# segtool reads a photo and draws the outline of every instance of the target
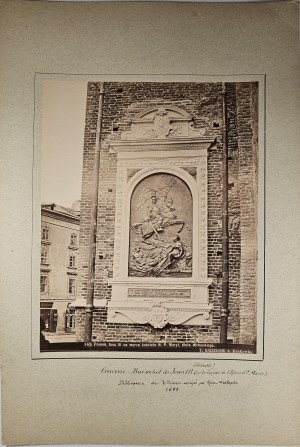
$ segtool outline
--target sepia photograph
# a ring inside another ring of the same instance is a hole
[[[299,166],[299,5],[284,1],[235,4],[184,2],[71,2],[17,0],[1,3],[2,71],[0,92],[2,109],[1,138],[3,153],[1,192],[3,206],[1,229],[1,331],[2,445],[271,445],[299,445],[299,354],[300,350],[299,263]]]
[[[104,351],[256,354],[258,329],[258,287],[258,258],[259,154],[258,139],[259,101],[263,99],[257,82],[96,82],[43,80],[42,109],[41,232],[40,293],[40,351]]]

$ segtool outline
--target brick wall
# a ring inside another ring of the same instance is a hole
[[[113,277],[114,224],[116,184],[116,154],[109,154],[108,148],[103,142],[110,134],[119,135],[122,131],[130,129],[130,120],[141,110],[154,105],[166,106],[173,105],[183,108],[194,117],[195,127],[203,125],[209,126],[209,132],[218,137],[218,144],[209,149],[208,160],[208,276],[214,276],[222,270],[222,231],[221,227],[222,209],[222,100],[220,83],[105,83],[100,156],[100,164],[95,287],[95,297],[110,299],[111,289],[107,282],[107,276]],[[253,340],[253,328],[249,330],[248,320],[249,314],[253,320],[255,305],[255,274],[256,256],[251,247],[256,243],[255,214],[253,204],[258,190],[252,187],[256,182],[257,170],[255,166],[257,159],[255,152],[257,146],[250,122],[257,117],[256,88],[255,84],[244,83],[236,84],[231,83],[227,85],[228,91],[229,159],[229,180],[231,185],[229,195],[229,213],[231,217],[230,243],[230,298],[229,337],[235,342]],[[212,342],[219,342],[219,333],[221,298],[221,284],[210,286],[210,301],[213,305],[213,326],[194,327],[182,326],[167,326],[159,331],[148,325],[106,323],[106,310],[94,310],[93,338],[105,341],[124,341],[175,342],[185,341]],[[88,262],[92,179],[99,93],[99,83],[89,83],[87,97],[86,122],[84,149],[81,211],[80,250],[80,258],[81,296],[86,298]],[[79,312],[77,324],[78,330],[78,339],[82,339],[83,312]],[[250,259],[253,265],[248,272],[247,266]]]
[[[257,204],[257,119],[258,112],[257,109],[258,97],[257,86],[255,83],[251,84],[237,83],[237,111],[238,135],[239,157],[240,199],[241,215],[240,230],[242,234],[241,247],[240,290],[240,341],[254,341],[256,337],[256,303],[252,296],[256,296],[257,282],[257,214],[255,211]]]

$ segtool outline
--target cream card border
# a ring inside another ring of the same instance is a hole
[[[1,267],[1,345],[3,442],[7,444],[122,444],[187,445],[212,444],[299,445],[300,340],[299,271],[299,206],[300,174],[299,82],[298,5],[292,2],[274,2],[257,4],[111,3],[78,4],[34,1],[5,1],[1,1],[1,47],[0,104],[3,111],[0,129],[3,160],[1,167],[1,195],[3,206],[0,229],[2,246],[0,255]],[[180,73],[194,73],[231,75],[235,73],[266,73],[266,202],[265,277],[266,281],[264,359],[256,362],[228,360],[215,360],[219,368],[254,369],[267,374],[264,379],[244,378],[236,388],[206,388],[197,392],[192,389],[173,394],[160,389],[118,387],[114,378],[100,374],[101,368],[158,367],[190,367],[194,360],[98,359],[54,359],[32,360],[31,343],[31,275],[36,265],[31,266],[32,240],[32,208],[36,213],[36,232],[39,218],[38,184],[34,182],[34,203],[32,207],[32,185],[34,81],[34,72],[89,73],[89,79],[97,73]]]

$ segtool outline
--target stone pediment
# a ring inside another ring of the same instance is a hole
[[[121,134],[121,140],[130,141],[142,140],[181,139],[200,138],[205,136],[206,132],[206,127],[194,128],[192,117],[180,109],[167,107],[163,108],[161,107],[149,109],[139,114],[136,118],[132,120],[131,126],[131,130],[125,131]]]

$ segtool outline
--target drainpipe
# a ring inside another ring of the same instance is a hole
[[[228,309],[229,301],[229,242],[228,219],[228,140],[227,117],[227,101],[226,84],[222,82],[222,94],[223,116],[223,138],[222,161],[223,174],[222,189],[222,299],[221,316],[220,339],[220,343],[227,343],[228,318],[229,314],[229,307]]]
[[[92,326],[94,303],[94,290],[95,272],[96,250],[97,226],[98,200],[99,173],[100,159],[100,141],[103,109],[104,89],[104,83],[100,83],[99,107],[96,132],[96,134],[94,168],[93,178],[91,210],[90,233],[90,240],[89,245],[90,249],[89,254],[88,279],[87,290],[87,297],[85,309],[85,336],[84,338],[85,342],[92,342]]]

